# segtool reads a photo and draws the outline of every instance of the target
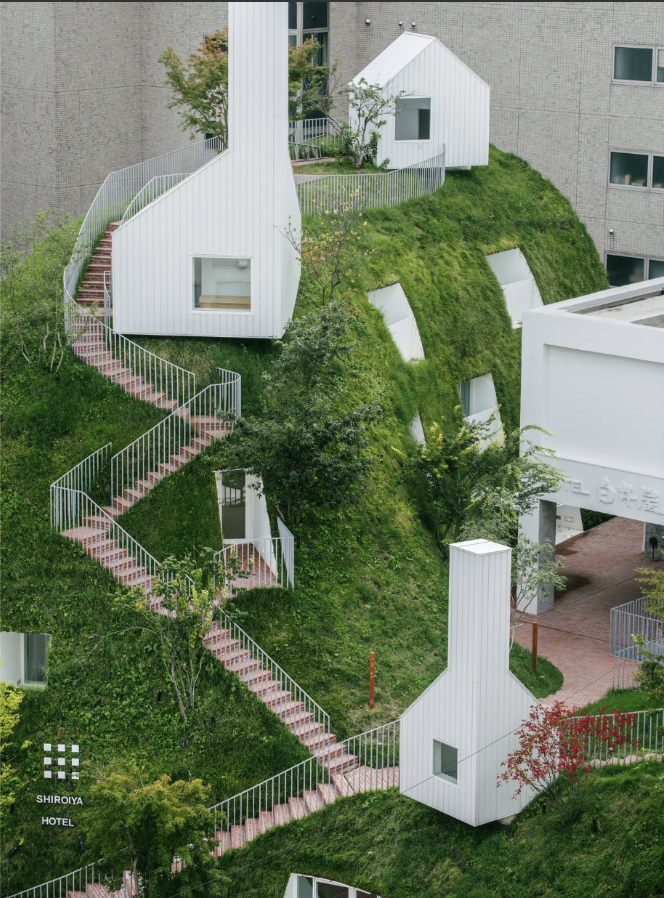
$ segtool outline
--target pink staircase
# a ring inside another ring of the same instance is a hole
[[[79,304],[95,314],[99,318],[103,318],[104,302],[104,280],[105,272],[109,272],[111,268],[112,236],[113,231],[119,227],[121,222],[117,221],[111,223],[100,239],[91,257],[82,282],[79,286],[76,299]]]

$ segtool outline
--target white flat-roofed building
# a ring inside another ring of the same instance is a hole
[[[645,537],[664,528],[664,349],[664,277],[634,285],[618,287],[523,313],[521,426],[538,425],[548,432],[536,435],[539,443],[557,454],[552,463],[563,472],[564,482],[557,493],[544,497],[535,512],[521,521],[527,536],[537,541],[555,540],[557,503],[643,521]],[[554,597],[545,589],[528,610],[536,614],[552,607]]]

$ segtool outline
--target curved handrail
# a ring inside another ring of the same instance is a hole
[[[293,172],[302,214],[314,214],[322,207],[327,208],[332,201],[349,201],[362,208],[394,206],[411,199],[431,194],[445,183],[445,152],[428,160],[387,172],[347,174],[306,174],[295,168]]]
[[[123,214],[121,221],[123,224],[131,218],[139,211],[167,190],[189,177],[189,173],[176,173],[178,174],[160,175],[156,176],[149,181],[133,199]]]

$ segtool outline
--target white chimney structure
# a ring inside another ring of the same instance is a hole
[[[409,797],[473,826],[509,817],[522,809],[533,798],[533,791],[524,790],[516,800],[512,798],[516,788],[512,782],[498,784],[498,777],[506,768],[500,765],[518,745],[516,731],[538,701],[509,670],[511,549],[486,540],[475,540],[451,545],[450,552],[448,667],[402,715],[400,726],[400,792]]]
[[[122,333],[187,336],[263,338],[281,336],[294,307],[301,272],[295,252],[282,233],[290,221],[293,228],[301,228],[301,218],[288,150],[288,33],[286,2],[229,2],[229,113],[228,148],[126,221],[113,233],[112,272],[114,330]]]

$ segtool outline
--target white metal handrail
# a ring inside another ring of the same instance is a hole
[[[300,169],[293,169],[293,172],[302,214],[314,214],[322,208],[333,208],[335,203],[350,202],[362,208],[394,206],[409,200],[431,194],[445,183],[445,152],[431,159],[404,168],[382,173],[332,174],[306,174]]]
[[[397,720],[352,737],[340,743],[333,743],[312,757],[240,793],[214,805],[209,810],[214,814],[215,836],[220,841],[226,833],[232,839],[232,827],[242,826],[249,819],[258,819],[263,814],[273,814],[272,826],[282,821],[273,819],[287,813],[294,819],[325,803],[319,795],[319,786],[330,785],[338,794],[349,795],[358,792],[379,791],[397,784],[398,780],[394,770],[398,767],[399,739],[399,721]],[[347,759],[341,768],[336,760],[342,756]],[[297,806],[304,799],[305,807]]]
[[[111,280],[111,270],[105,270],[103,274],[104,304],[103,312],[104,324],[110,328],[112,321],[112,303]]]
[[[121,497],[128,489],[143,494],[148,492],[156,479],[178,469],[192,457],[200,452],[203,446],[223,437],[232,430],[240,403],[241,389],[241,376],[233,372],[225,372],[227,376],[224,383],[212,384],[181,405],[167,417],[111,458],[111,497]]]
[[[610,618],[610,650],[614,660],[613,673],[613,687],[619,689],[633,686],[634,676],[639,669],[639,665],[647,658],[634,640],[634,636],[638,636],[642,639],[646,649],[656,656],[664,656],[664,624],[657,616],[646,610],[646,599],[642,597],[611,609]]]
[[[585,759],[594,766],[603,766],[607,764],[627,765],[651,758],[664,761],[664,709],[655,709],[633,712],[619,712],[615,714],[592,715],[591,719],[596,722],[596,729],[590,728],[584,752]],[[613,726],[617,717],[619,722],[623,719],[629,728],[629,741],[614,749],[606,739],[596,739],[597,732],[602,733],[606,725]],[[570,721],[575,721],[573,716]]]
[[[284,565],[286,574],[287,584],[294,589],[295,572],[294,555],[295,541],[294,536],[282,520],[278,516],[277,521],[278,531],[282,546]]]
[[[175,173],[177,174],[159,175],[151,179],[139,192],[130,203],[122,216],[121,223],[125,223],[127,221],[144,208],[169,189],[179,183],[190,175],[187,173]]]
[[[226,587],[230,597],[235,596],[239,589],[248,589],[292,586],[292,575],[288,571],[293,569],[290,560],[292,556],[294,539],[292,536],[283,538],[279,537],[266,537],[258,539],[239,539],[226,546],[216,554],[217,561],[222,562],[225,571],[229,569],[232,558],[236,558],[237,567],[245,576],[232,578],[226,577]]]
[[[69,345],[73,352],[85,362],[107,376],[110,380],[123,386],[125,390],[138,398],[146,399],[159,408],[174,409],[190,399],[196,392],[196,378],[195,374],[160,357],[122,335],[114,332],[110,326],[77,305],[71,297],[65,297],[65,318]]]
[[[92,453],[50,485],[50,524],[55,529],[61,530],[61,519],[60,504],[55,497],[60,494],[60,490],[70,490],[86,492],[93,484],[101,472],[112,448],[112,442],[109,443]]]
[[[295,704],[303,715],[314,715],[309,719],[296,726],[291,721],[291,730],[300,738],[315,730],[323,737],[328,736],[330,732],[330,721],[329,716],[312,697],[293,680],[274,659],[269,656],[225,611],[220,609],[220,626],[212,631],[209,640],[211,651],[220,658],[235,650],[246,653],[244,657],[256,663],[274,684],[276,694],[269,706],[278,715],[288,706]]]
[[[161,564],[95,502],[85,492],[64,487],[51,486],[52,513],[55,529],[63,536],[82,545],[89,556],[111,573],[115,580],[128,588],[140,587],[154,610],[159,610],[161,601],[152,594],[152,586],[160,571]]]

